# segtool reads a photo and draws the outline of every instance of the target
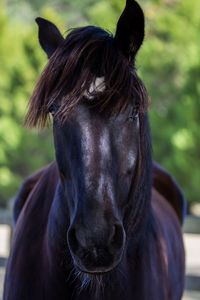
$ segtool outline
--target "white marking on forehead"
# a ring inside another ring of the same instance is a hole
[[[92,94],[93,93],[103,92],[105,89],[105,78],[103,77],[97,77],[91,84],[88,91],[85,91],[83,95],[87,98],[91,100],[95,98],[94,97]]]

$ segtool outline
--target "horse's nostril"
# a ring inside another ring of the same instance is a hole
[[[123,228],[120,224],[116,224],[113,226],[113,230],[112,237],[110,243],[111,249],[113,250],[117,250],[121,248],[123,246],[125,235]]]
[[[77,239],[76,233],[76,229],[75,228],[71,228],[70,230],[69,228],[68,235],[68,243],[72,251],[75,253],[77,252],[79,247],[79,243]]]

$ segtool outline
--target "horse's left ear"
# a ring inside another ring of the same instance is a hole
[[[40,44],[43,49],[46,53],[49,59],[51,56],[62,42],[64,41],[64,39],[59,30],[53,23],[45,19],[39,17],[35,20],[38,25],[39,29],[39,31],[38,35]]]
[[[117,26],[115,37],[115,41],[116,40],[124,55],[130,60],[134,58],[142,43],[144,39],[144,35],[145,21],[143,12],[141,8],[137,2],[133,0],[126,0],[126,5],[124,10],[118,21]]]

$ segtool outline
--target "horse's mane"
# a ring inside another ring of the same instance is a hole
[[[148,98],[146,90],[142,82],[137,75],[135,69],[129,61],[125,58],[112,35],[100,28],[92,26],[88,26],[71,30],[69,34],[63,42],[54,53],[50,59],[40,78],[30,99],[28,111],[26,118],[26,125],[33,126],[44,127],[49,117],[49,111],[55,109],[57,115],[61,121],[65,121],[68,115],[78,103],[83,100],[84,91],[89,91],[90,84],[98,77],[104,77],[106,87],[104,91],[93,95],[95,98],[94,104],[99,110],[117,114],[124,109],[131,102],[143,111],[147,108]]]

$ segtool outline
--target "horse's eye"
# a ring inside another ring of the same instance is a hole
[[[48,108],[50,109],[48,109],[50,114],[51,114],[53,117],[58,109],[58,106],[54,104],[53,104]]]
[[[135,107],[135,109],[134,107],[131,113],[128,118],[129,121],[133,121],[137,119],[139,116],[139,112],[138,108]]]
[[[49,113],[53,116],[55,115],[55,110],[53,106],[52,105],[49,109]]]
[[[51,110],[53,111],[49,111],[52,116],[54,117],[55,113],[55,111]]]

